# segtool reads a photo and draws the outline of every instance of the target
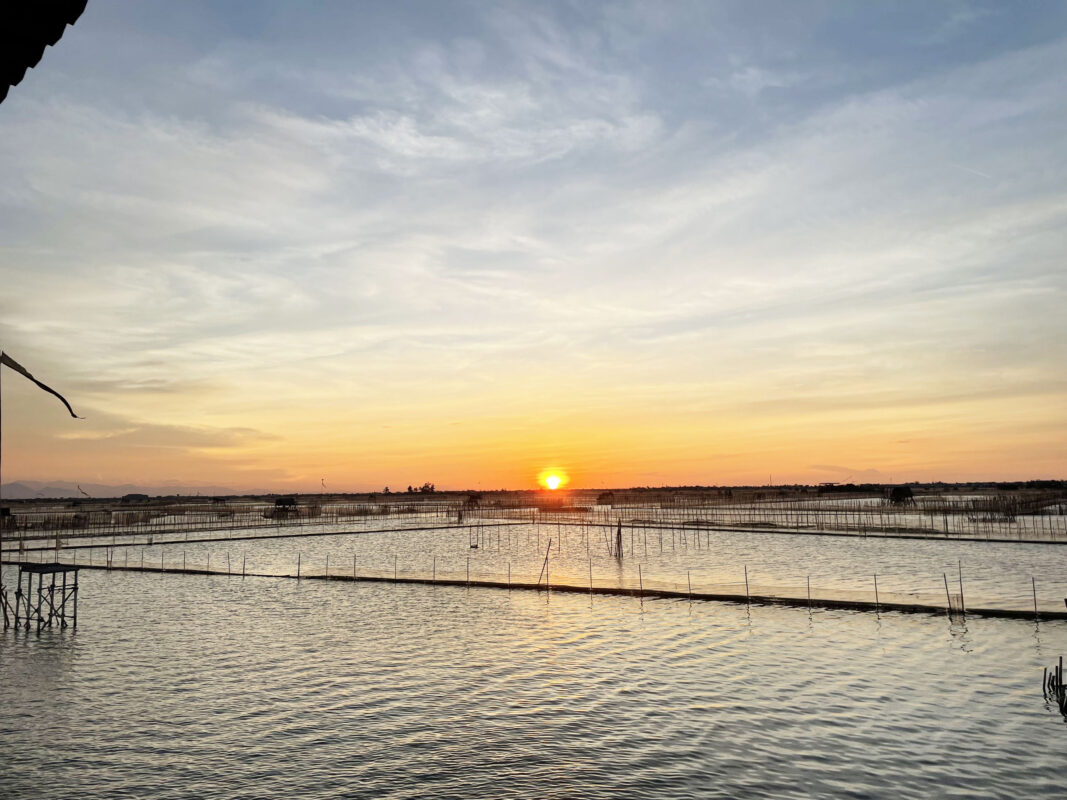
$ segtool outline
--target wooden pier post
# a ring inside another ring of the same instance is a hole
[[[37,599],[37,631],[39,634],[44,624],[44,620],[41,611],[43,604],[43,595],[42,588],[43,575],[38,574]]]

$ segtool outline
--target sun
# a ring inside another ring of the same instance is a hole
[[[538,477],[538,482],[547,489],[552,491],[556,490],[567,483],[569,479],[565,472],[557,469],[545,469]]]

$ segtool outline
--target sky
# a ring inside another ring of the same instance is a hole
[[[565,471],[572,487],[918,480],[968,481],[1067,478],[1067,5],[1059,2],[933,3],[730,2],[570,3],[90,2],[82,17],[0,105],[0,347],[69,399],[83,421],[8,369],[3,376],[3,479],[228,486],[241,491],[396,490],[428,481],[449,489],[529,488],[547,467]]]

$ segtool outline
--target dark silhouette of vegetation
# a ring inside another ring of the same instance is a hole
[[[901,505],[914,504],[914,494],[912,490],[909,486],[896,486],[889,489],[887,498],[891,505]]]

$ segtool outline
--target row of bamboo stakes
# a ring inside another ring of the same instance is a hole
[[[247,572],[247,553],[242,553],[240,573],[234,570],[229,550],[225,554],[226,572],[212,570],[210,550],[206,555],[206,567],[192,569],[188,566],[187,553],[183,548],[180,570],[175,565],[168,569],[165,550],[161,547],[158,572],[203,572],[245,576]],[[943,574],[947,610],[951,614],[966,613],[962,562],[958,561],[958,594],[951,593],[947,574]],[[557,524],[557,536],[549,538],[537,584],[544,580],[546,588],[550,588],[550,560],[554,545],[557,553],[561,554],[564,537],[559,533],[561,526]],[[473,525],[468,528],[468,544],[473,549],[492,544],[494,531]],[[623,529],[619,523],[613,538],[604,534],[603,541],[610,556],[621,559],[625,556]],[[594,590],[593,571],[592,538],[586,531],[584,539],[588,565],[589,591]],[[115,558],[116,547],[107,546],[105,550],[105,569],[118,568]],[[882,607],[877,573],[872,575],[874,607],[878,611]],[[1034,616],[1040,616],[1035,578],[1031,577]],[[743,564],[743,574],[746,600],[751,597],[747,564]],[[297,552],[296,577],[303,577],[304,565],[302,553]],[[357,554],[352,552],[352,580],[358,580]],[[644,593],[642,564],[637,563],[639,592]],[[812,606],[811,579],[809,574],[806,578],[807,604]],[[393,580],[399,577],[398,554],[393,555]],[[129,551],[127,547],[124,552],[122,569],[130,569]],[[691,570],[686,569],[687,593],[692,596]],[[432,582],[437,580],[437,558],[434,554],[432,561]],[[330,579],[330,557],[328,553],[325,557],[325,579]],[[145,570],[145,550],[141,547],[138,569]],[[470,584],[470,556],[466,560],[466,582]],[[512,566],[510,561],[506,563],[508,584],[510,587]],[[636,543],[631,529],[630,554],[634,555]],[[497,529],[496,546],[498,550],[502,547],[501,533]],[[73,550],[72,566],[78,566],[77,550]],[[90,548],[88,566],[94,566],[93,552]],[[153,563],[148,563],[151,570],[157,571]],[[532,543],[532,536],[528,531],[528,543]],[[59,555],[57,550],[54,558],[58,563]],[[660,548],[662,553],[663,539],[661,535]],[[541,541],[539,529],[536,541]],[[645,549],[647,555],[647,538]]]
[[[1059,656],[1059,663],[1050,669],[1045,667],[1042,683],[1043,692],[1047,702],[1055,703],[1063,716],[1067,719],[1067,688],[1064,683],[1063,670],[1063,657]]]
[[[476,514],[483,519],[564,519],[569,523],[613,524],[625,516],[629,521],[660,527],[682,526],[734,528],[766,528],[787,532],[808,533],[818,531],[878,535],[916,535],[943,538],[981,538],[993,540],[1038,540],[1067,541],[1067,518],[1061,505],[1000,517],[970,502],[923,498],[919,505],[848,505],[829,500],[778,500],[743,504],[719,503],[656,506],[582,507],[555,510],[524,507],[485,507],[469,510],[463,503],[327,504],[310,513],[308,507],[298,507],[295,512],[268,519],[274,507],[265,505],[213,508],[200,505],[190,509],[107,512],[22,513],[10,519],[21,520],[5,533],[9,539],[118,537],[150,533],[170,533],[294,526],[336,525],[349,520],[364,522],[382,518],[403,517],[460,521],[463,514]],[[135,523],[121,521],[144,514],[151,518]],[[74,525],[75,518],[83,518],[85,524]]]

